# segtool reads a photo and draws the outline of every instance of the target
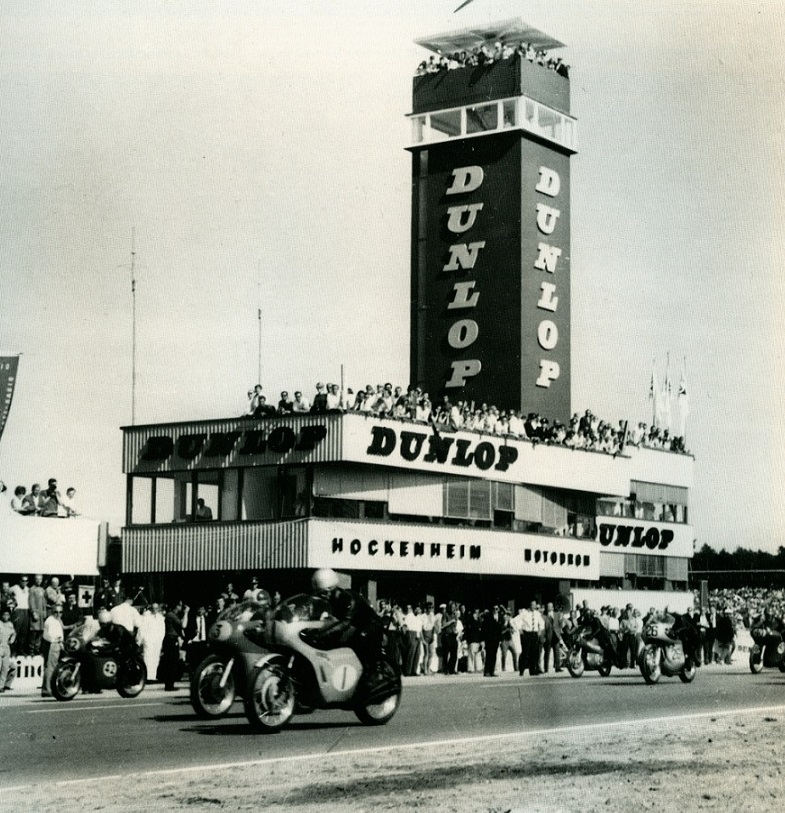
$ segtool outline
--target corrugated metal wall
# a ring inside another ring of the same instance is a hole
[[[123,428],[123,473],[149,474],[198,469],[216,469],[246,466],[275,465],[333,461],[341,459],[342,447],[342,414],[320,414],[292,415],[266,419],[241,418],[152,425]],[[298,436],[303,427],[325,425],[328,434],[309,451],[299,451],[295,449],[283,453],[268,451],[263,454],[238,454],[244,443],[243,436],[235,443],[231,454],[220,456],[205,456],[204,452],[210,441],[211,436],[222,433],[263,431],[267,434],[279,426],[290,427]],[[192,459],[181,459],[176,452],[163,461],[146,461],[141,459],[151,437],[171,436],[176,450],[178,439],[188,435],[207,435],[202,451]]]
[[[264,523],[201,523],[122,529],[123,572],[166,572],[290,568],[304,568],[307,562],[308,532],[308,519],[286,522]]]

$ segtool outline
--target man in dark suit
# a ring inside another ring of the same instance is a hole
[[[548,602],[543,617],[545,626],[543,648],[543,662],[544,672],[548,672],[550,663],[551,651],[553,654],[553,659],[555,671],[562,672],[561,659],[561,647],[563,639],[563,616],[561,612],[555,610],[553,602]]]
[[[189,620],[184,630],[184,634],[186,641],[186,658],[189,669],[195,668],[207,654],[208,649],[207,636],[210,628],[205,605],[200,605],[193,616]]]
[[[159,670],[163,680],[165,691],[176,691],[175,683],[181,676],[180,656],[180,648],[184,639],[184,627],[188,627],[188,616],[189,608],[183,605],[183,601],[179,601],[165,614],[165,633]]]

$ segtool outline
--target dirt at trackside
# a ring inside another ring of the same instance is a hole
[[[780,810],[785,793],[785,776],[783,772],[785,713],[775,715],[757,712],[663,724],[657,728],[629,725],[589,729],[566,735],[541,735],[466,744],[363,754],[210,771],[209,775],[189,773],[117,778],[109,796],[103,782],[6,792],[0,800],[1,810],[34,810],[38,813],[93,810],[108,811],[233,810],[297,813],[333,811],[393,811],[475,811],[479,813],[583,811],[757,811]]]

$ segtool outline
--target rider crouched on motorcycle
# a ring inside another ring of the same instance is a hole
[[[668,636],[674,639],[680,639],[686,656],[694,662],[696,666],[700,666],[702,662],[701,656],[702,648],[700,629],[693,617],[688,613],[671,615],[666,608],[663,615],[666,620],[672,617],[673,621]]]
[[[584,613],[582,618],[581,625],[584,629],[588,630],[590,635],[596,638],[598,642],[603,648],[606,655],[612,663],[618,666],[620,661],[618,638],[616,634],[610,632],[595,613],[588,608]]]
[[[347,646],[353,649],[364,667],[372,665],[381,654],[384,634],[381,619],[362,594],[352,590],[339,587],[338,576],[332,569],[318,569],[312,576],[312,590],[314,595],[327,600],[332,618],[323,628],[309,631],[309,637],[318,646],[333,648],[340,646]]]
[[[765,643],[767,638],[773,638],[782,637],[783,629],[782,623],[778,620],[769,607],[765,607],[761,615],[757,620],[753,622],[750,628],[750,633],[752,637],[757,643],[761,644]]]

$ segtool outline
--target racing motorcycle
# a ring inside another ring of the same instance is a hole
[[[366,669],[353,648],[343,645],[332,646],[313,635],[313,631],[322,629],[331,618],[327,602],[321,598],[308,595],[297,595],[278,606],[265,633],[268,651],[256,660],[254,677],[245,700],[246,717],[257,732],[268,733],[279,731],[301,710],[336,708],[351,710],[365,725],[384,725],[393,717],[399,707],[402,689],[400,672],[383,650]]]
[[[586,670],[591,671],[598,671],[602,677],[608,677],[614,664],[612,655],[601,644],[592,628],[588,626],[581,626],[573,632],[570,648],[567,655],[567,668],[572,678],[580,678]]]
[[[264,626],[268,609],[266,604],[247,600],[225,609],[215,621],[208,632],[208,644],[211,651],[198,665],[192,673],[190,681],[190,700],[196,714],[203,719],[216,718],[228,713],[237,696],[245,697],[258,657],[267,651],[264,645]]]
[[[771,668],[779,668],[780,672],[785,672],[785,645],[782,634],[771,627],[761,625],[752,628],[750,632],[754,642],[750,650],[749,663],[750,669],[753,674],[759,674],[764,667]]]
[[[646,625],[643,631],[644,646],[639,655],[639,668],[647,684],[656,684],[662,675],[669,677],[678,676],[683,683],[691,683],[695,678],[697,671],[695,659],[685,650],[685,644],[689,639],[690,632],[686,626],[663,622],[651,622]]]
[[[138,696],[145,687],[147,675],[141,652],[132,634],[119,625],[104,626],[93,622],[76,626],[64,641],[64,651],[54,670],[50,688],[53,695],[58,701],[68,701],[74,698],[81,689],[91,692],[114,688],[122,697],[131,698]]]

